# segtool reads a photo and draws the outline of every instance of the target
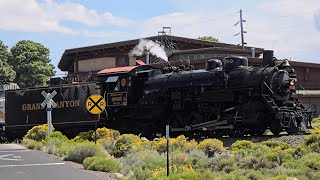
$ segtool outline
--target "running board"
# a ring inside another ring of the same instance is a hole
[[[214,126],[226,125],[227,124],[227,120],[219,121],[217,120],[213,120],[215,121],[211,121],[197,124],[193,125],[187,126],[184,128],[170,128],[170,131],[173,132],[183,131],[200,130],[206,130],[213,127]],[[215,129],[219,129],[217,128],[212,128]]]

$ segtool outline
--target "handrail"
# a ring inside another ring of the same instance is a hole
[[[270,87],[265,83],[267,82],[264,82],[264,84],[272,94],[274,93]]]

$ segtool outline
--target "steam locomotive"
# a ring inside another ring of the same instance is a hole
[[[106,119],[107,125],[125,132],[152,134],[156,132],[162,132],[166,124],[170,125],[172,132],[218,136],[228,135],[233,136],[241,136],[246,134],[257,135],[263,134],[269,128],[273,134],[277,135],[283,131],[293,133],[306,132],[310,116],[298,99],[293,97],[295,90],[295,84],[297,80],[295,72],[290,66],[288,60],[279,61],[273,57],[273,51],[264,51],[263,66],[248,66],[248,59],[244,57],[232,56],[224,58],[222,62],[216,59],[207,60],[206,69],[196,70],[189,67],[166,67],[161,70],[145,66],[134,69],[126,74],[110,74],[100,77],[100,81],[104,81],[103,90],[107,95],[108,102],[107,109],[108,115]],[[118,79],[113,82],[109,79]],[[124,83],[128,80],[128,85]]]
[[[170,66],[158,68],[148,65],[106,69],[98,72],[93,83],[85,83],[6,91],[6,106],[5,121],[0,122],[0,134],[15,136],[19,134],[23,134],[34,125],[46,123],[46,112],[40,105],[43,100],[42,91],[49,93],[56,89],[57,94],[53,99],[58,105],[52,112],[52,122],[55,128],[66,133],[77,133],[81,130],[91,129],[103,126],[116,129],[123,133],[131,133],[142,134],[148,137],[163,133],[166,125],[170,125],[171,134],[183,133],[191,136],[196,135],[221,136],[226,135],[230,136],[257,135],[263,134],[266,129],[270,129],[273,134],[277,135],[281,132],[295,133],[306,132],[310,121],[310,115],[298,99],[293,96],[295,91],[296,75],[288,60],[278,60],[273,57],[273,51],[264,51],[263,58],[263,64],[259,66],[248,66],[248,59],[240,56],[228,56],[221,61],[217,59],[208,60],[205,69],[196,70],[190,65],[181,65],[177,67]],[[107,103],[106,108],[100,115],[93,115],[86,110],[86,99],[93,94],[99,94],[105,98]]]

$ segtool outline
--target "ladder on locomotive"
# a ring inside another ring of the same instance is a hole
[[[279,111],[280,109],[273,99],[268,95],[266,94],[261,94],[263,101],[267,106],[273,113]]]

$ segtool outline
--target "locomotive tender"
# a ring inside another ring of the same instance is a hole
[[[147,65],[107,69],[99,72],[96,77],[96,83],[82,83],[75,85],[66,85],[10,91],[6,92],[6,119],[4,123],[0,123],[0,134],[7,134],[24,133],[34,125],[46,123],[45,110],[38,105],[44,98],[40,95],[42,90],[50,92],[55,89],[59,94],[52,100],[59,101],[58,109],[53,109],[53,117],[52,121],[57,130],[61,130],[65,132],[79,132],[73,130],[88,129],[100,126],[116,129],[123,133],[140,133],[149,137],[159,133],[164,133],[165,125],[169,124],[172,132],[183,133],[187,135],[231,136],[254,135],[262,135],[266,129],[270,129],[273,134],[277,135],[283,131],[293,133],[306,132],[310,118],[307,111],[297,98],[293,97],[295,91],[296,75],[287,60],[279,61],[273,57],[273,51],[264,51],[263,60],[263,65],[257,66],[248,66],[248,59],[240,56],[228,56],[221,61],[216,59],[207,60],[205,69],[195,70],[190,65],[177,67],[168,66],[161,69]],[[85,99],[95,93],[100,93],[107,101],[106,110],[99,116],[91,115],[85,108]],[[74,106],[67,107],[63,104],[73,101]]]

